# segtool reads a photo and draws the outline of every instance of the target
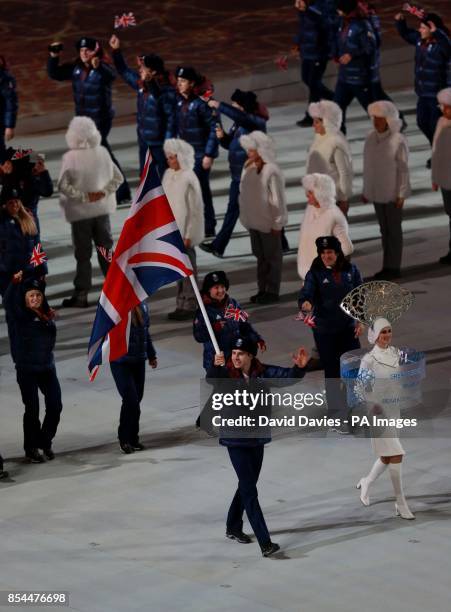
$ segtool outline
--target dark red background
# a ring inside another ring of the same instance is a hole
[[[111,33],[115,14],[133,11],[139,26],[120,32],[126,56],[131,60],[138,53],[158,52],[172,68],[179,62],[190,63],[213,78],[222,76],[274,69],[274,60],[281,54],[288,53],[296,27],[296,13],[292,3],[281,0],[260,1],[254,0],[167,0],[97,1],[12,0],[2,2],[1,41],[1,53],[5,55],[17,80],[21,102],[21,116],[43,114],[53,110],[64,110],[73,108],[68,85],[48,80],[45,67],[47,45],[55,39],[65,42],[64,60],[75,56],[74,41],[82,35],[95,35],[106,44]],[[403,45],[393,28],[393,16],[401,4],[389,0],[375,2],[383,21],[385,46]],[[451,0],[434,0],[422,6],[451,18]],[[119,78],[115,87],[115,96],[131,95]]]

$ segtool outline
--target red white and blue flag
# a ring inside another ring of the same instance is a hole
[[[124,13],[120,16],[116,15],[114,21],[114,29],[122,29],[137,25],[136,19],[132,11],[128,13]]]
[[[224,315],[225,319],[232,319],[235,321],[241,321],[245,322],[248,320],[249,316],[247,312],[236,307],[236,309],[233,305],[229,305],[226,309]]]
[[[41,243],[38,243],[33,249],[32,254],[30,260],[30,265],[31,263],[34,267],[38,267],[48,260],[47,255],[44,251],[43,251]]]
[[[90,378],[94,379],[100,364],[118,359],[127,354],[131,310],[164,285],[172,283],[193,274],[193,270],[171,208],[162,188],[156,167],[148,153],[140,184],[133,201],[129,215],[123,226],[104,284],[97,309],[89,344],[88,354]]]
[[[114,253],[113,249],[107,249],[106,247],[100,246],[96,246],[97,251],[98,251],[103,258],[109,263],[111,264]]]

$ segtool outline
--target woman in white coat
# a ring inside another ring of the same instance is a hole
[[[335,236],[340,242],[344,257],[349,256],[353,251],[353,246],[349,236],[349,226],[343,213],[336,205],[336,188],[333,180],[329,175],[315,173],[305,176],[302,182],[306,192],[308,203],[300,229],[297,261],[298,273],[303,281],[317,255],[316,239],[321,236]]]
[[[391,345],[392,335],[392,327],[389,321],[383,317],[377,317],[368,331],[368,340],[375,347],[362,358],[358,375],[359,395],[363,396],[369,406],[369,413],[371,417],[390,419],[396,419],[400,417],[400,411],[399,402],[382,400],[395,400],[392,392],[398,393],[400,388],[398,377],[400,368],[400,351]],[[402,483],[401,467],[405,452],[400,441],[395,427],[386,427],[377,430],[378,435],[371,438],[374,451],[378,458],[372,467],[368,475],[360,479],[357,487],[360,491],[360,501],[366,506],[370,506],[369,491],[370,485],[388,468],[396,498],[395,510],[397,516],[410,520],[415,518],[409,508],[405,498]]]
[[[309,113],[313,118],[313,126],[315,137],[309,151],[306,164],[306,175],[315,173],[326,174],[332,178],[336,186],[337,204],[346,216],[349,208],[349,200],[352,195],[353,179],[353,171],[351,150],[345,136],[341,131],[342,119],[342,111],[336,103],[328,100],[323,100],[309,104]]]
[[[114,163],[107,149],[101,145],[101,135],[92,119],[78,115],[71,120],[66,135],[66,141],[70,150],[64,154],[58,184],[60,195],[60,204],[64,212],[66,220],[71,224],[72,240],[75,258],[77,262],[73,296],[63,300],[62,307],[88,307],[88,294],[92,284],[92,273],[91,260],[93,245],[107,251],[112,250],[113,244],[110,222],[110,216],[116,209],[116,190],[125,181],[119,169]],[[101,270],[105,276],[110,263],[98,250],[97,255]]]
[[[403,244],[402,223],[403,207],[406,199],[410,194],[409,170],[408,165],[409,151],[406,138],[400,132],[402,121],[399,116],[399,112],[393,103],[387,100],[381,100],[368,105],[368,112],[373,121],[374,128],[367,136],[364,147],[363,192],[363,202],[373,202],[380,228],[383,250],[383,263],[382,270],[373,275],[375,279],[391,280],[400,277]]]
[[[255,131],[240,137],[240,144],[247,151],[248,159],[244,166],[241,178],[239,203],[240,207],[240,220],[244,227],[249,230],[251,242],[252,252],[257,259],[257,278],[258,290],[257,294],[251,297],[251,302],[259,304],[270,304],[278,301],[282,274],[282,245],[281,234],[288,219],[288,215],[285,194],[285,182],[283,174],[276,161],[276,157],[272,139],[264,133],[259,131]]]
[[[166,156],[168,167],[163,177],[162,185],[171,207],[195,274],[197,273],[195,248],[204,239],[203,202],[201,189],[199,181],[193,170],[195,161],[194,149],[190,144],[181,139],[167,139],[164,144],[164,152]],[[176,310],[168,314],[168,319],[182,321],[192,319],[197,307],[197,301],[189,278],[185,278],[177,282]]]

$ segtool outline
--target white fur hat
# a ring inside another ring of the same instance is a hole
[[[382,317],[379,317],[374,320],[373,324],[369,327],[368,332],[368,340],[370,344],[375,344],[380,333],[385,327],[391,327],[391,323],[387,319]]]
[[[402,122],[399,117],[399,112],[395,105],[391,101],[385,100],[381,100],[374,102],[369,105],[367,111],[370,117],[381,117],[386,119],[391,132],[399,132],[402,126]]]
[[[254,131],[249,134],[241,136],[239,141],[244,150],[255,149],[263,160],[264,162],[268,163],[275,162],[276,158],[275,150],[273,141],[266,133],[259,131]]]
[[[451,106],[451,87],[448,87],[438,92],[437,97],[438,102],[442,105],[444,105]]]
[[[70,149],[87,149],[94,148],[100,145],[101,141],[101,136],[94,122],[91,118],[83,116],[75,116],[70,122],[65,137],[67,144]]]
[[[325,129],[327,133],[337,133],[341,127],[343,115],[341,108],[334,102],[327,100],[322,100],[318,102],[311,103],[308,108],[308,112],[312,118],[317,118],[322,119]]]
[[[191,170],[194,168],[195,160],[195,155],[194,148],[184,140],[172,138],[165,140],[163,147],[165,155],[177,155],[178,162],[182,170]]]
[[[314,173],[305,176],[302,181],[302,185],[306,191],[311,191],[323,209],[330,208],[336,204],[336,188],[335,183],[331,177],[325,174]]]

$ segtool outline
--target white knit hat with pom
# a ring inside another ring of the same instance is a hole
[[[273,141],[268,135],[260,131],[254,131],[246,135],[240,136],[240,143],[244,150],[255,149],[264,162],[268,163],[275,162],[276,158],[275,149]]]
[[[322,100],[318,102],[311,103],[308,108],[308,112],[312,118],[317,118],[322,119],[325,129],[327,133],[337,133],[340,131],[342,122],[343,114],[341,108],[334,102],[327,100]]]
[[[385,100],[381,100],[371,103],[368,107],[367,111],[370,117],[380,117],[386,119],[391,132],[399,132],[403,123],[400,118],[398,109],[396,107],[391,101]]]
[[[336,188],[334,180],[329,176],[324,174],[314,173],[305,176],[302,181],[303,186],[306,191],[312,192],[322,209],[334,207],[336,203]]]

